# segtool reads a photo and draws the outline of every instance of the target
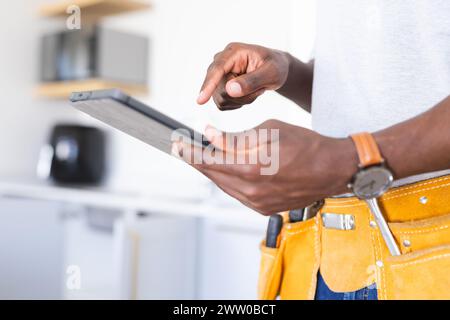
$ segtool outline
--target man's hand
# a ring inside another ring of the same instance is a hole
[[[267,215],[292,209],[303,208],[326,197],[346,192],[346,187],[357,167],[357,158],[355,149],[350,139],[335,139],[322,136],[312,131],[271,119],[250,131],[258,133],[258,139],[250,139],[249,131],[238,133],[229,134],[220,132],[213,128],[207,128],[205,135],[216,148],[214,152],[207,149],[197,148],[185,143],[175,143],[174,152],[217,184],[221,189],[247,206],[263,214]],[[263,169],[268,164],[260,155],[270,156],[271,161],[279,161],[277,171],[269,175],[262,174]],[[237,164],[238,157],[245,160],[245,164]],[[218,159],[229,159],[224,163],[214,163]],[[279,130],[277,135],[271,135],[272,130]],[[250,159],[258,159],[252,165]],[[274,141],[273,136],[278,137]]]
[[[204,105],[212,96],[218,108],[222,110],[230,110],[239,108],[254,101],[267,90],[276,90],[282,87],[285,83],[288,77],[290,62],[288,54],[280,51],[254,45],[235,43],[231,43],[224,50],[215,55],[214,61],[209,67],[197,102]]]

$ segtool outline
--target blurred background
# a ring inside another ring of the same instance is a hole
[[[310,117],[298,107],[274,93],[267,93],[253,105],[237,111],[222,113],[211,103],[200,108],[195,103],[205,72],[214,55],[230,42],[248,42],[288,51],[305,61],[309,60],[314,42],[314,0],[147,0],[18,0],[9,2],[0,12],[2,46],[0,52],[0,220],[0,299],[255,299],[259,264],[259,243],[264,236],[267,220],[224,194],[190,167],[128,136],[109,128],[77,111],[67,103],[71,91],[118,87],[157,109],[200,131],[208,124],[230,131],[248,129],[272,117],[309,128]]]

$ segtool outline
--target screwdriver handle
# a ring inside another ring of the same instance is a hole
[[[266,247],[271,248],[276,248],[277,246],[278,241],[278,237],[281,231],[283,224],[283,220],[282,216],[278,214],[273,214],[269,219],[269,220],[266,237]]]
[[[301,209],[298,209],[289,211],[289,219],[290,223],[294,223],[299,222],[304,220],[305,208]]]

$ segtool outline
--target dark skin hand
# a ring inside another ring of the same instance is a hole
[[[270,119],[255,129],[279,129],[279,137],[277,141],[267,139],[251,144],[229,147],[230,134],[222,133],[211,127],[207,128],[205,134],[222,156],[244,154],[249,156],[268,152],[272,143],[279,143],[279,171],[274,175],[261,175],[262,163],[250,164],[211,164],[207,155],[195,163],[194,154],[200,154],[204,151],[189,144],[174,143],[174,152],[214,182],[223,190],[247,206],[265,215],[301,208],[323,198],[348,192],[347,185],[357,170],[358,163],[356,150],[350,138],[340,139],[326,137],[307,129]],[[220,109],[233,109],[252,102],[266,90],[276,90],[290,99],[308,108],[311,100],[312,76],[311,65],[304,64],[280,52],[255,46],[240,45],[236,48],[234,44],[223,55],[219,54],[208,71],[198,103],[205,103],[213,96]],[[417,174],[450,169],[450,95],[441,102],[424,113],[407,121],[374,133],[375,138],[388,165],[397,179]],[[236,95],[231,85],[233,81],[238,82],[241,89],[240,94]],[[231,137],[242,135],[246,133],[236,133]]]
[[[306,64],[284,52],[255,45],[236,43],[230,43],[223,51],[216,54],[212,63],[209,67],[197,101],[201,105],[205,104],[212,97],[218,108],[223,111],[236,109],[253,102],[267,90],[277,90],[277,92],[301,106],[306,110],[310,112],[313,77],[313,62]]]
[[[357,164],[352,152],[348,154],[344,151],[352,148],[352,142],[347,139],[335,139],[322,136],[310,130],[275,120],[269,120],[254,129],[279,129],[279,137],[277,141],[266,139],[240,147],[236,146],[229,148],[227,143],[235,137],[244,136],[246,132],[227,134],[218,131],[211,127],[207,128],[205,135],[216,148],[216,152],[223,154],[221,158],[225,159],[228,154],[246,154],[247,158],[256,157],[262,152],[267,155],[273,143],[279,143],[279,169],[276,175],[261,175],[261,168],[266,167],[259,162],[255,164],[205,164],[213,162],[207,152],[203,152],[203,158],[197,157],[202,153],[202,149],[194,147],[186,143],[176,143],[177,149],[174,153],[216,183],[218,187],[247,206],[265,215],[285,211],[290,208],[303,208],[319,199],[335,194],[345,192],[345,187]],[[336,171],[336,160],[353,164]]]

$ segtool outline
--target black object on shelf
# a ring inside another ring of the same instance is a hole
[[[55,183],[70,184],[97,185],[101,183],[105,174],[105,165],[106,141],[105,134],[98,128],[76,125],[56,125],[51,133],[49,145],[42,149],[50,150],[50,156],[42,157],[42,152],[38,167],[42,168],[48,166],[48,175]],[[41,162],[48,162],[47,164]]]

